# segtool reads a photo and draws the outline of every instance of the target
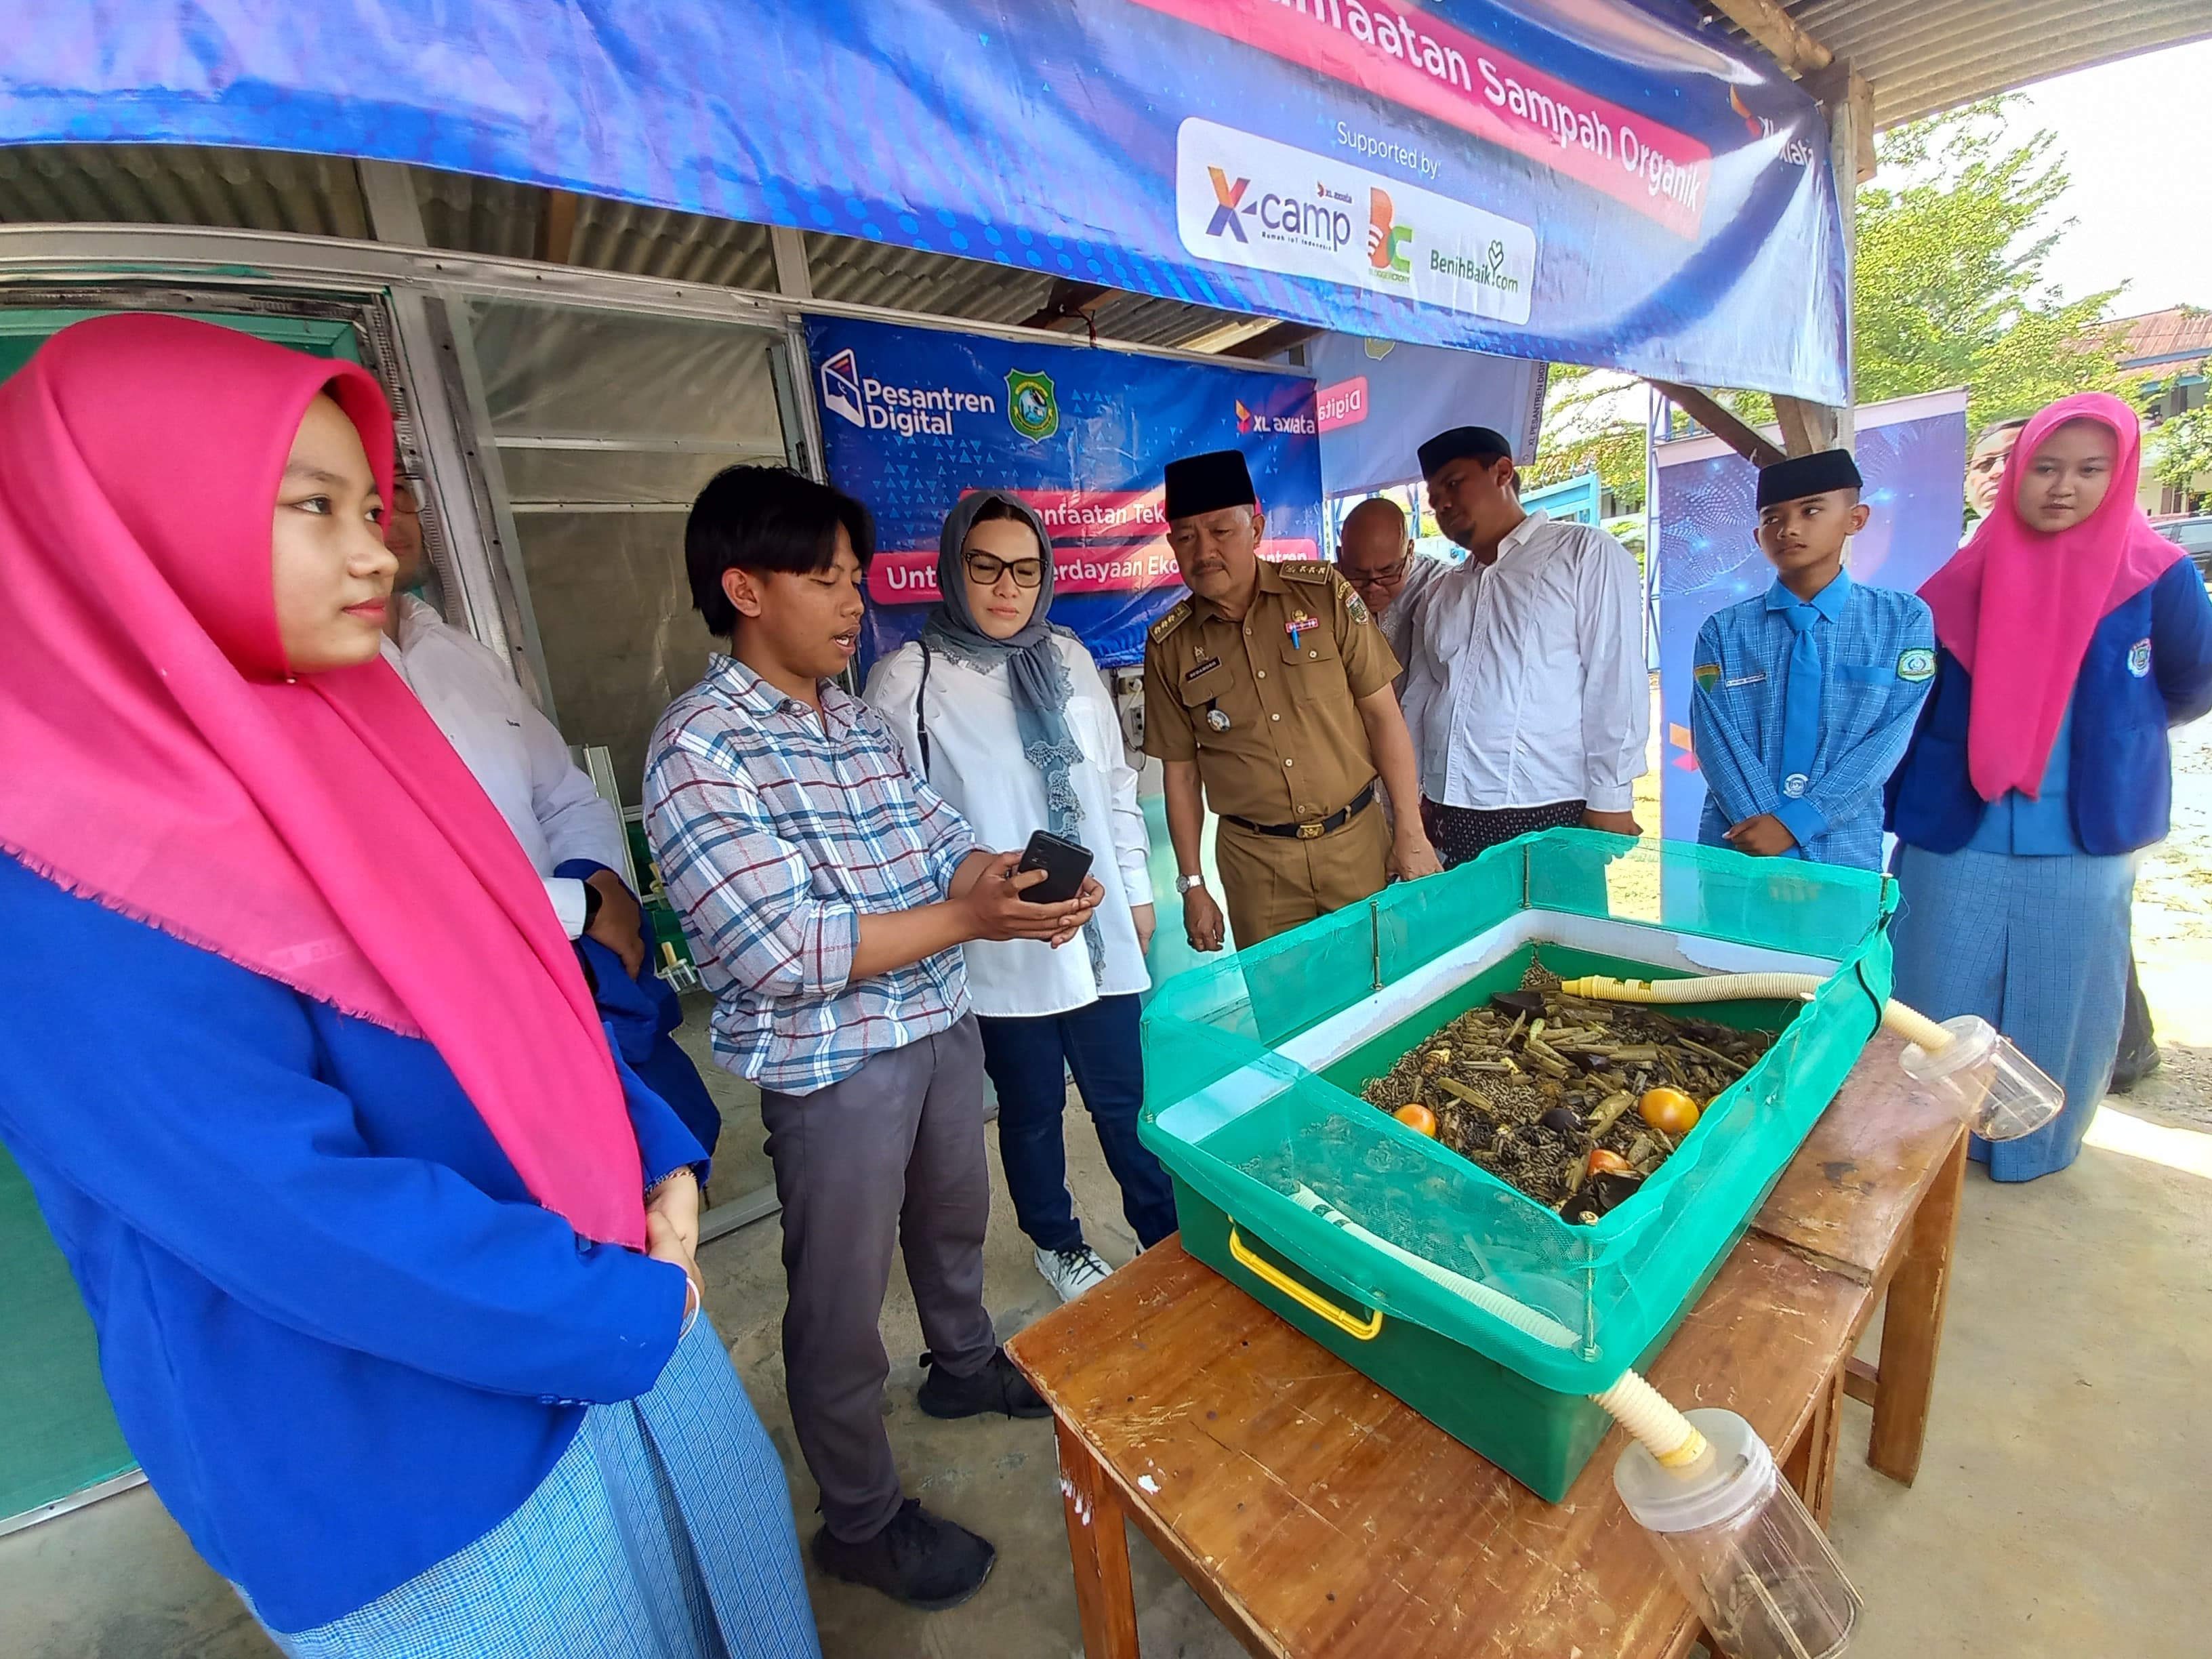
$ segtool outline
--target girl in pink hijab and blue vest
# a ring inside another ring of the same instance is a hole
[[[136,315],[92,320],[57,334],[0,393],[0,1127],[84,1293],[118,1421],[170,1514],[290,1656],[374,1659],[591,1654],[613,1659],[817,1659],[782,1468],[698,1304],[696,1139],[615,1057],[544,883],[494,805],[379,649],[394,568],[379,525],[392,489],[392,418],[373,377],[200,322]],[[97,963],[104,995],[86,1000],[83,964]]]
[[[1911,746],[1889,787],[1889,824],[1898,836],[1895,995],[1939,1019],[1971,1012],[1988,1019],[2065,1089],[2066,1109],[2036,1136],[1972,1148],[1996,1181],[2026,1181],[2069,1166],[2077,1155],[2111,1070],[2120,1030],[2129,954],[2129,912],[2138,853],[2166,835],[2172,788],[2167,730],[2212,710],[2212,610],[2203,581],[2177,546],[2157,537],[2136,502],[2141,434],[2136,411],[2112,396],[2081,393],[2050,404],[2026,425],[1990,512],[1964,549],[1923,586],[1940,645],[1936,678]]]

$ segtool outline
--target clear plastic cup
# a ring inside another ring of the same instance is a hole
[[[1615,1486],[1720,1649],[1731,1659],[1831,1659],[1844,1651],[1863,1605],[1828,1542],[1793,1490],[1779,1478],[1771,1454],[1743,1419],[1726,1410],[1698,1409],[1684,1413],[1708,1441],[1708,1451],[1684,1471],[1663,1468],[1640,1443],[1632,1443],[1614,1468]]]
[[[1954,1040],[1940,1049],[1929,1050],[1908,1043],[1900,1060],[1907,1074],[1932,1091],[1956,1102],[1975,1134],[1993,1141],[2012,1140],[2035,1133],[2057,1118],[2065,1102],[2063,1089],[1987,1022],[1977,1016],[1962,1015],[1942,1023]]]

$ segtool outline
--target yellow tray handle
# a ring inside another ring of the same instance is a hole
[[[1243,1241],[1232,1218],[1229,1224],[1228,1243],[1232,1259],[1273,1288],[1358,1340],[1372,1340],[1382,1332],[1384,1314],[1378,1309],[1372,1310],[1364,1320],[1357,1319],[1251,1251]]]

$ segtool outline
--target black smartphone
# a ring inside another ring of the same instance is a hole
[[[1021,897],[1037,903],[1064,902],[1078,896],[1094,859],[1088,847],[1041,830],[1030,836],[1015,874],[1041,870],[1046,872],[1045,879],[1022,890]]]

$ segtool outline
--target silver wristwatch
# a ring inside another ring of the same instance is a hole
[[[1184,896],[1193,890],[1204,887],[1205,878],[1202,874],[1190,875],[1178,875],[1175,882],[1175,891],[1179,897]]]

